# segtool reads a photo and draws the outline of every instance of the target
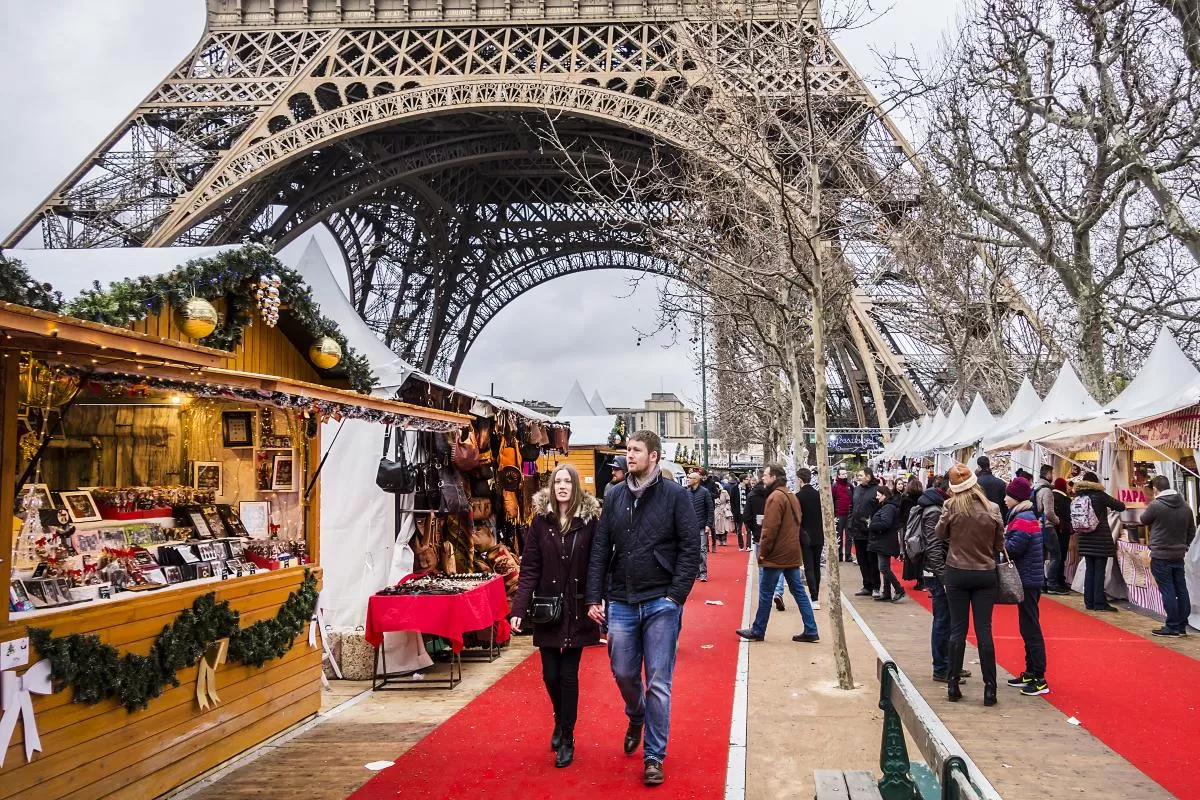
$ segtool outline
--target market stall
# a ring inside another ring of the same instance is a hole
[[[544,473],[551,472],[559,463],[571,463],[578,471],[585,491],[602,498],[606,487],[611,480],[612,472],[609,463],[616,456],[625,454],[625,436],[624,423],[618,415],[560,417],[555,418],[571,425],[570,452],[557,451],[543,456],[538,463],[538,470]]]
[[[319,590],[322,423],[330,419],[354,419],[438,432],[457,430],[470,418],[341,389],[362,383],[361,363],[299,282],[269,258],[256,249],[224,252],[211,261],[93,292],[68,315],[0,302],[0,505],[14,510],[14,524],[0,529],[0,586],[7,597],[0,624],[7,727],[0,727],[0,797],[48,797],[156,797],[319,710],[321,649],[308,633]]]

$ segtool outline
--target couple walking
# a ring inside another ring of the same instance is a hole
[[[672,679],[685,602],[699,573],[700,551],[697,522],[685,488],[660,474],[661,440],[653,431],[640,431],[628,436],[626,480],[607,489],[602,513],[595,498],[583,491],[578,473],[571,464],[561,464],[553,471],[550,489],[535,498],[536,514],[522,559],[520,580],[513,607],[511,625],[519,633],[527,622],[533,625],[534,643],[540,650],[544,682],[555,713],[551,741],[556,767],[568,767],[574,759],[574,734],[579,702],[579,668],[583,648],[601,643],[601,625],[607,624],[608,648],[613,676],[624,701],[628,724],[623,743],[624,752],[631,756],[643,741],[643,782],[649,786],[662,785],[669,730]]]

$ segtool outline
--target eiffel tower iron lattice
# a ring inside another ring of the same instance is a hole
[[[337,240],[347,264],[351,302],[385,342],[412,363],[453,381],[468,350],[490,319],[522,293],[562,275],[598,269],[628,269],[668,276],[676,274],[637,231],[624,228],[578,197],[556,153],[548,151],[536,128],[554,114],[567,149],[582,152],[600,142],[614,163],[635,163],[653,146],[697,147],[685,104],[712,90],[712,72],[703,70],[683,42],[703,41],[719,54],[722,81],[738,81],[741,49],[725,42],[766,43],[807,35],[819,41],[803,79],[795,63],[777,63],[755,89],[769,94],[812,92],[871,108],[871,96],[811,15],[793,4],[734,1],[724,13],[682,0],[208,0],[208,23],[199,45],[3,243],[9,248],[40,231],[43,246],[61,248],[223,244],[251,238],[287,243],[321,225]],[[857,284],[850,338],[834,360],[842,412],[830,422],[852,425],[876,424],[865,408],[886,419],[920,414],[941,400],[947,385],[945,354],[904,327],[904,289],[885,268],[886,254],[878,241],[854,244]],[[903,158],[898,134],[876,109],[858,139],[860,148],[886,170]]]

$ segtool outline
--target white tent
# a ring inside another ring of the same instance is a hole
[[[952,442],[965,421],[966,417],[959,403],[955,401],[942,429],[935,437],[925,444],[926,451],[936,451],[942,449],[946,443]]]
[[[1069,362],[1064,362],[1056,379],[1037,411],[1008,433],[1000,433],[983,441],[983,448],[990,452],[1003,452],[1017,450],[1031,449],[1036,440],[1060,431],[1073,424],[1093,416],[1100,411],[1100,406],[1087,391]]]
[[[1064,447],[1086,446],[1112,435],[1120,425],[1165,415],[1200,402],[1200,373],[1180,348],[1168,329],[1164,325],[1156,342],[1133,381],[1097,416],[1044,437],[1042,441]]]
[[[598,390],[595,390],[589,400],[589,405],[593,413],[598,416],[608,415],[608,411],[604,403],[599,394]]]
[[[947,418],[944,412],[938,408],[929,424],[925,426],[919,436],[907,446],[908,455],[918,456],[924,454],[929,443],[935,441],[945,427]]]
[[[911,446],[919,441],[919,439],[928,432],[933,419],[930,415],[926,414],[919,420],[914,420],[910,428],[908,434],[903,443],[895,446],[889,451],[889,458],[896,459],[909,456],[911,453]]]
[[[996,420],[990,412],[980,393],[977,392],[962,424],[954,434],[945,438],[942,449],[952,451],[974,446],[986,435],[993,430],[996,424]]]
[[[577,379],[572,385],[567,397],[564,401],[558,415],[560,418],[567,417],[587,417],[596,415],[582,389]]]
[[[891,458],[893,453],[903,453],[904,442],[909,438],[916,423],[910,422],[901,426],[898,432],[893,435],[891,441],[879,455],[883,458]]]
[[[564,416],[560,414],[555,420],[569,423],[571,428],[570,445],[575,446],[606,446],[610,435],[617,419],[617,415],[608,415],[598,416],[594,415]]]

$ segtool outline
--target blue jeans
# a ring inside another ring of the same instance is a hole
[[[804,586],[802,570],[798,568],[762,568],[759,591],[759,601],[756,615],[751,630],[757,636],[764,637],[772,608],[774,587],[781,578],[786,582],[800,610],[804,625],[804,634],[817,635],[818,630],[812,606]]]
[[[1157,583],[1161,594],[1166,615],[1165,627],[1169,630],[1180,633],[1186,632],[1188,619],[1191,612],[1191,602],[1186,583],[1184,559],[1171,560],[1151,558],[1151,572]]]
[[[948,649],[950,633],[950,608],[945,588],[940,579],[933,577],[926,580],[929,587],[932,604],[933,619],[931,631],[931,644],[933,672],[940,675],[946,674],[948,670]]]
[[[785,582],[781,571],[774,587],[774,596],[782,598],[784,595],[784,590]],[[763,584],[763,572],[764,568],[760,567],[759,570],[759,576],[760,588]]]
[[[608,648],[614,679],[625,702],[625,712],[632,724],[645,725],[643,759],[661,761],[665,760],[669,732],[672,679],[682,621],[682,606],[664,597],[633,604],[617,601],[608,603]],[[646,680],[643,685],[643,666]]]

